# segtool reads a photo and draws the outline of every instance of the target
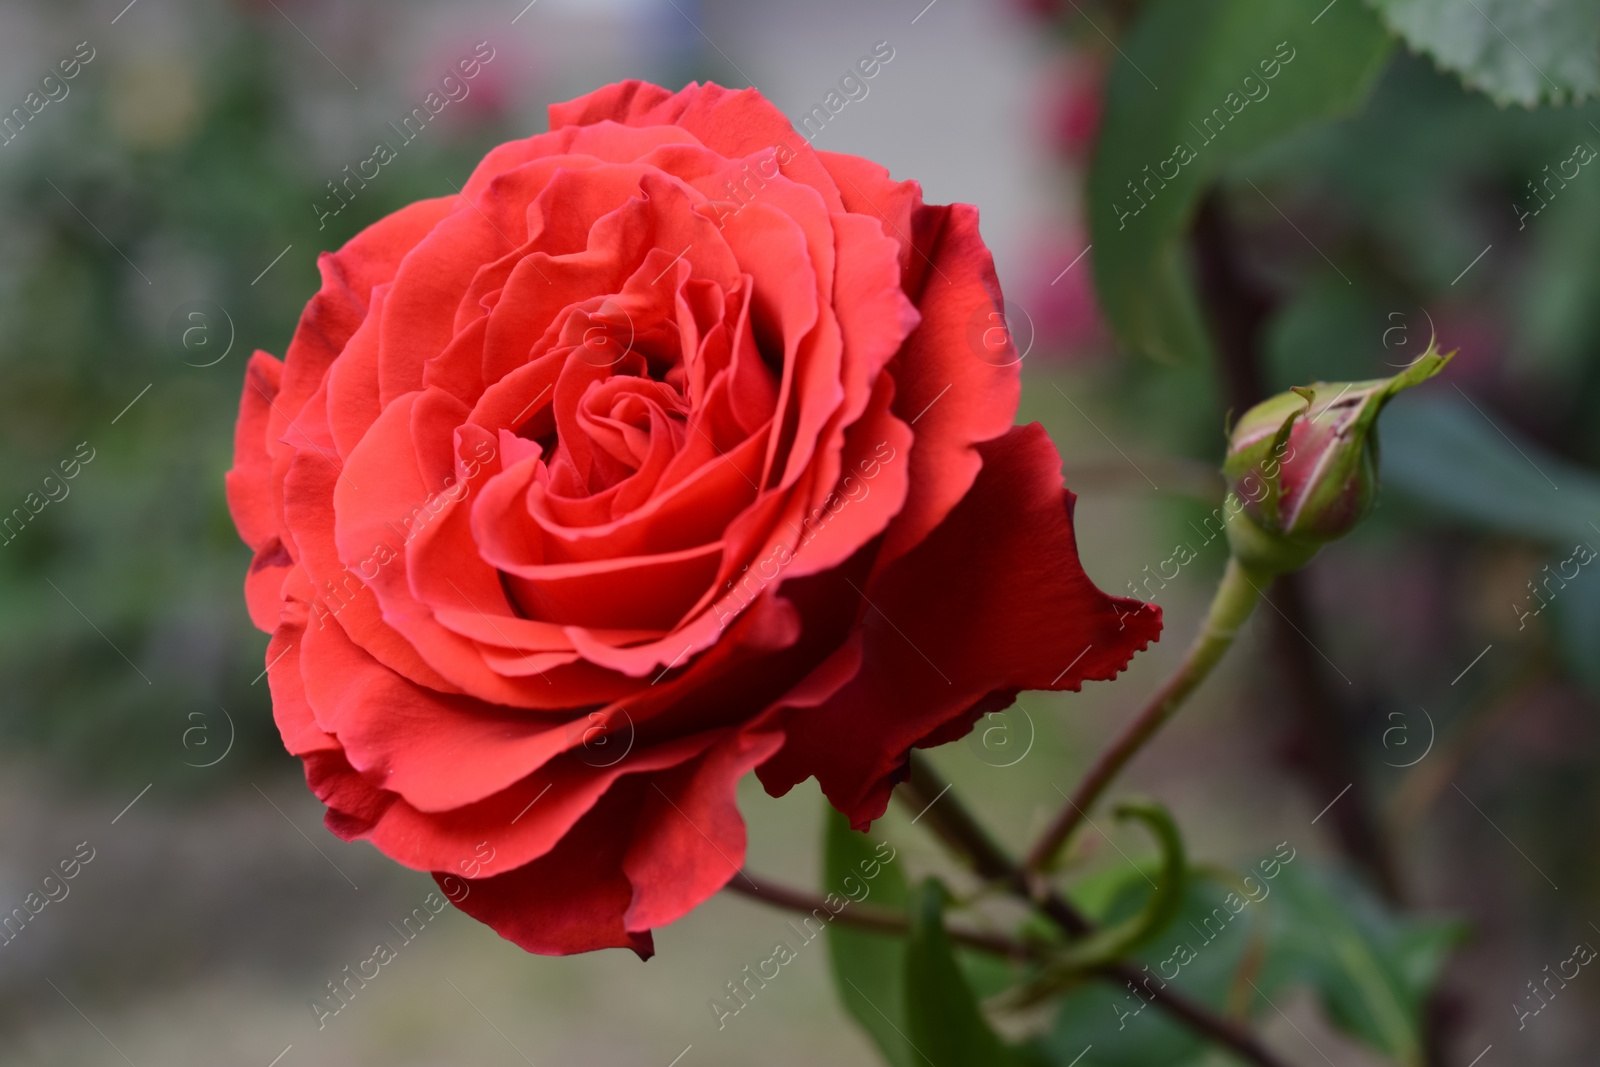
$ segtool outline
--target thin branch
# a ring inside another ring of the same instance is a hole
[[[901,791],[902,797],[923,812],[921,818],[937,836],[968,859],[978,876],[989,882],[1002,884],[1014,894],[1032,902],[1069,934],[1082,937],[1093,925],[1064,899],[1053,893],[1043,879],[1032,876],[1012,859],[948,788],[929,761],[915,751],[910,760],[911,776]]]
[[[1235,557],[1230,559],[1203,626],[1173,674],[1151,697],[1113,743],[1098,757],[1067,802],[1027,855],[1026,868],[1030,871],[1047,871],[1074,831],[1088,818],[1088,813],[1118,773],[1164,725],[1207,676],[1231,646],[1238,630],[1259,601],[1259,587],[1268,580],[1258,575],[1252,578]]]
[[[838,912],[828,907],[822,896],[774,883],[764,877],[756,878],[744,870],[723,888],[780,908],[806,914],[820,913],[844,924],[901,936],[910,935],[909,917],[899,911],[862,902],[852,902]],[[998,934],[947,927],[945,932],[953,942],[975,950],[1015,960],[1025,960],[1042,955],[1045,946],[1027,943]]]
[[[897,792],[943,841],[969,859],[976,874],[988,881],[1000,884],[1030,902],[1070,936],[1083,937],[1094,931],[1094,925],[1040,877],[1029,873],[1005,852],[961,802],[926,758],[914,750],[910,757],[911,777]],[[1142,983],[1146,975],[1129,963],[1117,963],[1095,971],[1095,977],[1121,987],[1131,983],[1139,985],[1158,1008],[1259,1067],[1289,1067],[1247,1030],[1211,1012],[1209,1008],[1168,988],[1152,990]]]

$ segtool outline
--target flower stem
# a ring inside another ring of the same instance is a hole
[[[1028,854],[1025,870],[1033,873],[1049,869],[1067,841],[1121,769],[1146,744],[1202,682],[1230,648],[1240,627],[1250,616],[1271,576],[1250,570],[1231,556],[1201,629],[1176,670],[1111,745],[1098,758],[1066,804]]]
[[[919,820],[925,820],[932,832],[957,852],[966,856],[978,876],[988,882],[1002,884],[1014,894],[1032,902],[1068,934],[1082,937],[1092,929],[1092,924],[1068,902],[1050,889],[1042,878],[1030,876],[989,834],[944,781],[926,757],[913,750],[910,757],[910,778],[901,791],[902,799],[920,809]]]
[[[910,756],[911,778],[895,793],[919,813],[918,820],[927,820],[932,831],[971,862],[975,873],[986,880],[1004,885],[1015,894],[1027,900],[1071,936],[1079,939],[1093,933],[1097,928],[1070,903],[1035,874],[1030,874],[998,845],[924,756],[914,750]],[[1246,1029],[1168,987],[1150,990],[1146,975],[1130,963],[1118,962],[1094,970],[1095,977],[1120,987],[1144,989],[1155,1006],[1192,1029],[1231,1050],[1256,1067],[1283,1067],[1287,1066]]]
[[[836,912],[827,906],[824,897],[774,883],[763,877],[758,879],[742,870],[724,888],[777,907],[809,915],[820,912],[841,923],[895,935],[909,936],[911,923],[905,913],[876,905],[854,902]],[[947,927],[946,932],[952,941],[965,947],[1014,960],[1025,960],[1039,956],[1044,946],[1030,944],[994,933]]]

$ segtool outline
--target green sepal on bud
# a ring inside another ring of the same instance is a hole
[[[1379,490],[1377,416],[1393,396],[1436,375],[1455,354],[1440,354],[1431,342],[1427,352],[1391,378],[1353,382],[1317,383],[1274,396],[1247,411],[1232,429],[1222,473],[1242,508],[1227,528],[1231,552],[1244,566],[1263,574],[1287,573],[1306,565],[1322,545],[1345,535],[1371,511]]]

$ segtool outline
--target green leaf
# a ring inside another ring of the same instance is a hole
[[[1579,100],[1600,91],[1600,24],[1592,0],[1368,0],[1413,50],[1425,53],[1472,88],[1480,90],[1502,104],[1520,104],[1531,107],[1545,101],[1557,103]]]
[[[1076,1067],[1181,1067],[1201,1061],[1209,1046],[1194,1031],[1153,1008],[1119,1025],[1117,1011],[1130,1012],[1137,1006],[1137,999],[1125,990],[1120,998],[1117,989],[1096,981],[1063,999],[1047,1043],[1054,1063]]]
[[[1043,1060],[1034,1050],[1009,1046],[998,1036],[986,1020],[956,958],[943,925],[943,913],[947,892],[937,879],[929,878],[923,882],[911,907],[911,935],[906,946],[904,961],[904,984],[907,1040],[918,1060],[939,1067],[1041,1067]]]
[[[1288,985],[1306,985],[1315,990],[1332,1023],[1390,1056],[1403,1067],[1423,1065],[1422,1018],[1425,1001],[1450,948],[1464,937],[1465,927],[1455,922],[1401,918],[1390,914],[1366,888],[1341,872],[1301,864],[1285,868],[1275,886],[1270,947],[1260,985],[1267,990]]]
[[[1075,906],[1097,922],[1102,922],[1124,904],[1126,894],[1137,885],[1149,885],[1140,878],[1148,878],[1153,882],[1161,868],[1160,856],[1142,855],[1131,860],[1131,866],[1120,865],[1098,869],[1074,878],[1070,883],[1062,887],[1064,893]]]
[[[1555,631],[1557,648],[1567,672],[1592,694],[1600,696],[1600,657],[1594,653],[1600,646],[1600,578],[1585,573],[1577,579],[1584,586],[1554,600],[1551,605],[1553,610],[1552,623]],[[1589,543],[1600,547],[1600,537]]]
[[[1119,820],[1136,820],[1145,824],[1160,845],[1161,865],[1154,880],[1140,867],[1137,873],[1153,888],[1139,911],[1120,920],[1100,926],[1094,933],[1061,949],[1030,983],[1018,989],[1013,1001],[1020,1006],[1036,1003],[1078,984],[1088,972],[1126,957],[1165,929],[1183,904],[1187,867],[1184,844],[1176,824],[1169,812],[1153,798],[1133,798],[1118,805],[1114,812]]]
[[[829,928],[828,943],[831,968],[842,1003],[872,1039],[893,1067],[915,1067],[924,1063],[908,1045],[905,1034],[904,938],[836,923]],[[860,879],[876,865],[879,875],[870,881],[872,903],[901,910],[907,906],[910,896],[902,869],[894,863],[892,847],[887,861],[880,851],[882,844],[850,828],[848,819],[830,806],[826,812],[824,851],[824,892],[841,893],[847,878]]]
[[[1336,275],[1324,275],[1285,295],[1285,304],[1269,326],[1268,355],[1269,391],[1280,392],[1317,377],[1333,380],[1353,380],[1369,376],[1373,368],[1373,337],[1380,337],[1386,352],[1394,351],[1403,339],[1421,342],[1407,333],[1403,314],[1385,319],[1386,306],[1375,297],[1362,274],[1355,277],[1355,285],[1348,285]],[[1389,360],[1400,360],[1400,355],[1389,355]],[[1389,329],[1400,322],[1399,330]]]
[[[1408,1065],[1418,1063],[1422,1008],[1448,953],[1464,934],[1461,924],[1393,916],[1361,886],[1336,872],[1317,870],[1280,845],[1274,856],[1263,860],[1244,878],[1205,868],[1191,868],[1182,906],[1174,919],[1132,963],[1152,992],[1167,986],[1227,1017],[1274,1016],[1280,990],[1309,986],[1337,1025]],[[1209,1049],[1204,1040],[1149,1005],[1142,990],[1098,981],[1082,984],[1062,999],[1048,1043],[1050,1055],[1063,1064],[1082,1054],[1078,1067],[1180,1067],[1200,1060]],[[1100,922],[1115,922],[1137,912],[1148,893],[1140,870],[1126,872],[1121,893]]]
[[[1600,328],[1600,261],[1592,253],[1600,241],[1600,183],[1575,182],[1545,208],[1531,228],[1527,270],[1510,299],[1508,310],[1519,326],[1511,344],[1519,362],[1558,389],[1581,382],[1593,348],[1591,340]],[[1559,170],[1561,158],[1570,158],[1564,144],[1551,144],[1548,156]],[[1600,121],[1600,108],[1589,107],[1583,109]],[[1579,115],[1551,112],[1565,120]],[[1600,144],[1600,140],[1584,137],[1588,143]],[[1528,115],[1515,116],[1527,122]]]
[[[1450,390],[1436,390],[1432,396],[1417,396],[1396,404],[1385,418],[1381,434],[1383,483],[1435,508],[1487,528],[1554,545],[1566,545],[1600,536],[1600,478],[1522,438],[1508,422]]]
[[[1175,915],[1155,937],[1148,948],[1133,955],[1133,966],[1148,978],[1150,991],[1160,989],[1166,973],[1175,989],[1221,1013],[1232,991],[1249,987],[1235,978],[1249,952],[1261,949],[1264,908],[1247,904],[1236,914],[1228,905],[1228,892],[1238,892],[1231,879],[1205,869],[1191,868],[1187,876],[1182,901]],[[1078,987],[1061,1000],[1047,1045],[1054,1060],[1065,1065],[1082,1053],[1078,1067],[1178,1067],[1200,1060],[1209,1045],[1192,1031],[1146,1003],[1138,989],[1095,980]],[[1120,871],[1120,890],[1108,911],[1095,914],[1099,922],[1114,924],[1140,912],[1151,892],[1146,880],[1152,872],[1143,868]]]
[[[1208,350],[1204,329],[1182,256],[1181,239],[1202,193],[1224,168],[1277,138],[1308,123],[1354,109],[1363,100],[1389,52],[1390,40],[1374,14],[1355,3],[1341,3],[1320,12],[1321,0],[1160,0],[1151,4],[1129,36],[1109,78],[1102,131],[1088,184],[1096,282],[1106,316],[1125,345],[1170,361],[1202,355]]]
[[[1119,803],[1113,812],[1117,820],[1142,822],[1155,838],[1160,848],[1161,868],[1149,900],[1140,912],[1117,923],[1105,926],[1061,953],[1062,957],[1084,962],[1110,962],[1127,955],[1147,943],[1171,922],[1183,903],[1187,866],[1185,847],[1176,823],[1165,807],[1153,799],[1138,796]]]

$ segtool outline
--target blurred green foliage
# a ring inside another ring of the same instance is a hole
[[[1278,852],[1244,875],[1213,869],[1193,870],[1181,910],[1134,962],[1148,988],[1088,983],[1061,1001],[1049,1045],[1055,1062],[1065,1064],[1091,1046],[1080,1067],[1143,1067],[1197,1063],[1208,1051],[1203,1041],[1148,1005],[1151,997],[1169,984],[1227,1017],[1268,1020],[1296,989],[1314,991],[1337,1026],[1403,1065],[1420,1065],[1425,1000],[1443,964],[1445,951],[1465,933],[1461,923],[1398,918],[1362,886],[1336,871],[1295,862],[1293,850],[1287,863]],[[1137,912],[1150,892],[1144,878],[1157,872],[1153,863],[1148,871],[1124,867],[1093,890],[1104,902],[1096,918],[1112,922]]]
[[[1270,295],[1263,386],[1381,376],[1421,352],[1431,333],[1462,354],[1428,395],[1397,400],[1382,429],[1387,495],[1371,523],[1318,563],[1324,641],[1352,674],[1352,733],[1368,770],[1380,764],[1388,714],[1427,701],[1463,775],[1525,668],[1546,705],[1594,710],[1600,683],[1600,578],[1585,572],[1528,631],[1515,628],[1512,597],[1600,519],[1600,167],[1586,169],[1535,208],[1530,188],[1583,143],[1600,146],[1600,103],[1540,109],[1503,108],[1468,85],[1517,101],[1593,92],[1593,13],[1577,0],[1546,6],[1573,23],[1530,44],[1557,86],[1535,79],[1454,0],[1372,3],[1424,58],[1388,45],[1367,7],[1340,3],[1273,89],[1135,224],[1162,222],[1139,246],[1122,241],[1110,199],[1126,179],[1170,156],[1181,105],[1151,124],[1116,96],[1154,91],[1115,54],[1100,179],[1090,178],[1103,304],[1126,339],[1191,357],[1172,365],[1132,357],[1070,366],[1031,355],[1023,417],[1076,418],[1049,386],[1058,383],[1136,450],[1214,465],[1221,455],[1228,394],[1197,335],[1205,311],[1189,292],[1185,229],[1208,182],[1218,182],[1250,278]],[[69,776],[140,783],[178,762],[212,757],[183,747],[195,713],[226,707],[239,731],[232,770],[281,756],[260,671],[266,639],[248,624],[240,590],[249,555],[234,533],[221,490],[244,363],[254,342],[281,353],[316,279],[313,250],[336,247],[365,223],[420,197],[447,194],[488,146],[512,134],[488,121],[457,123],[423,139],[321,232],[313,208],[336,169],[307,149],[310,126],[258,21],[277,14],[212,11],[216,48],[143,71],[110,54],[83,70],[78,89],[7,149],[0,178],[9,254],[0,263],[0,517],[44,494],[44,480],[85,441],[95,459],[0,548],[0,740]],[[1236,1008],[1244,973],[1264,989],[1314,988],[1334,1024],[1402,1062],[1416,1062],[1424,1025],[1423,997],[1458,926],[1398,917],[1345,875],[1293,867],[1273,900],[1185,971],[1219,1008]],[[838,927],[830,933],[834,972],[866,992],[843,1003],[896,1063],[919,1062],[900,1030],[1003,1057],[974,1000],[1000,979],[950,950],[937,886],[913,895],[900,868],[888,865],[873,903],[907,909],[916,933],[907,942]],[[1532,910],[1552,932],[1596,899],[1600,867],[1573,849],[1562,828],[1600,816],[1593,738],[1564,718],[1540,747],[1501,746],[1502,763],[1468,784],[1511,835],[1537,854],[1560,856],[1561,899]],[[1169,96],[1213,106],[1277,44],[1283,9],[1303,17],[1320,4],[1171,0],[1113,7],[1162,15],[1126,43]],[[1080,1066],[1187,1062],[1199,1043],[1152,1012],[1121,1027],[1103,986],[1087,986],[1066,1001],[1046,1045],[1060,1064],[1099,1044]],[[1100,917],[1134,913],[1146,886],[1123,871],[1102,893]],[[1195,879],[1174,928],[1203,921],[1226,891],[1216,879]],[[1180,539],[1215,503],[1166,497],[1163,526]],[[837,819],[825,852],[830,877],[867,857]],[[153,115],[118,105],[136,79],[155,79],[170,106]],[[1491,639],[1501,651],[1462,689],[1449,681]],[[1537,5],[1481,1],[1491,14],[1520,20]],[[1210,13],[1228,31],[1198,47],[1194,27]],[[1313,65],[1313,47],[1330,48],[1316,84],[1290,89]],[[204,357],[181,339],[203,306]],[[1450,877],[1471,843],[1433,861]],[[1394,591],[1376,611],[1360,591]],[[181,788],[224,781],[184,774]]]
[[[0,181],[11,262],[0,274],[0,456],[0,514],[20,506],[85,441],[95,458],[0,549],[0,740],[51,756],[63,774],[143,782],[150,773],[213,758],[184,744],[224,743],[226,708],[240,731],[233,759],[261,760],[279,751],[262,670],[266,638],[247,621],[240,590],[249,555],[233,530],[222,489],[245,362],[254,343],[282,355],[302,305],[318,285],[314,251],[339,246],[367,222],[423,196],[447,195],[488,147],[509,135],[486,124],[442,122],[406,149],[407,167],[387,170],[320,233],[312,207],[337,169],[305,151],[306,122],[256,19],[277,19],[270,7],[254,16],[221,9],[213,13],[217,48],[150,68],[104,49],[75,82],[78,91],[42,115],[7,150]],[[119,95],[140,79],[155,78],[157,111],[118,105]],[[197,788],[223,779],[185,773],[180,787]]]
[[[1384,16],[1386,23],[1414,49],[1430,56],[1443,67],[1458,74],[1465,83],[1490,95],[1496,102],[1531,106],[1544,101],[1563,103],[1600,94],[1600,23],[1587,0],[1548,0],[1539,4],[1520,0],[1369,0]]]

